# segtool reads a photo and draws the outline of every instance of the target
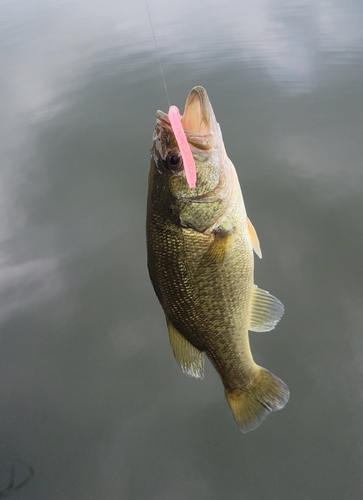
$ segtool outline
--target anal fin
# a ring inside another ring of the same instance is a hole
[[[168,318],[166,318],[170,341],[173,351],[175,357],[182,370],[186,375],[197,378],[203,378],[204,374],[204,354],[195,347],[176,329]]]
[[[248,329],[252,331],[261,332],[265,332],[274,329],[276,325],[281,318],[284,312],[284,307],[280,300],[275,297],[268,292],[259,288],[255,284],[253,290],[251,317]]]

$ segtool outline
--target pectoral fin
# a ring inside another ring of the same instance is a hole
[[[197,378],[203,378],[204,374],[204,354],[196,348],[176,329],[168,318],[166,318],[170,341],[175,357],[182,370],[186,375]]]
[[[204,254],[199,263],[197,271],[196,276],[202,274],[212,266],[221,265],[225,258],[231,239],[233,235],[233,227],[230,228],[222,226],[219,226],[213,230],[213,238],[210,245]]]
[[[262,254],[259,241],[256,230],[255,229],[252,223],[248,217],[247,216],[248,231],[251,241],[253,248],[253,249],[260,259],[262,259]]]
[[[269,331],[275,328],[276,325],[281,318],[284,312],[284,306],[279,300],[268,292],[259,288],[255,284],[253,290],[251,317],[250,316],[249,330],[259,332]]]

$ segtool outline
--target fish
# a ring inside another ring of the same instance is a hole
[[[204,354],[208,357],[221,378],[226,397],[238,427],[245,433],[257,428],[270,412],[282,409],[289,399],[289,390],[284,382],[254,361],[249,344],[249,331],[262,332],[273,330],[284,313],[284,306],[277,298],[254,284],[254,252],[262,258],[258,236],[247,215],[237,173],[226,152],[221,131],[206,91],[202,86],[196,86],[188,94],[183,115],[180,120],[195,162],[196,182],[190,185],[187,178],[180,149],[167,113],[157,111],[151,149],[147,207],[147,262],[150,278],[165,315],[172,350],[181,369],[186,375],[200,379],[204,377]]]

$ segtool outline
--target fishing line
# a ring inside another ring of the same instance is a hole
[[[147,1],[145,0],[146,5],[157,54],[158,59],[163,82],[169,107],[168,116],[171,128],[177,142],[183,162],[184,169],[187,182],[190,188],[195,188],[196,186],[197,175],[195,162],[181,120],[179,109],[175,106],[171,106],[161,61],[160,56],[160,52],[157,43],[150,12]]]
[[[148,15],[150,22],[151,28],[156,49],[157,55],[158,60],[164,86],[166,94],[169,107],[169,109],[171,105],[170,103],[169,96],[167,88],[163,70],[161,61],[159,48],[157,42],[154,30],[150,12],[148,5],[147,0],[145,0],[145,2],[147,9]]]

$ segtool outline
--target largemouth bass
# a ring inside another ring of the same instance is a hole
[[[268,331],[273,329],[285,310],[280,301],[254,284],[254,266],[253,249],[261,258],[261,252],[258,237],[247,215],[236,171],[225,150],[221,132],[205,89],[196,86],[189,93],[181,121],[195,161],[197,180],[194,189],[188,186],[183,165],[183,160],[167,114],[158,110],[151,151],[147,219],[148,268],[155,291],[165,313],[171,345],[176,359],[185,374],[198,378],[204,376],[204,352],[208,357],[222,379],[226,397],[239,428],[245,432],[257,428],[270,412],[284,407],[289,397],[288,388],[280,379],[255,363],[250,350],[248,331]]]

